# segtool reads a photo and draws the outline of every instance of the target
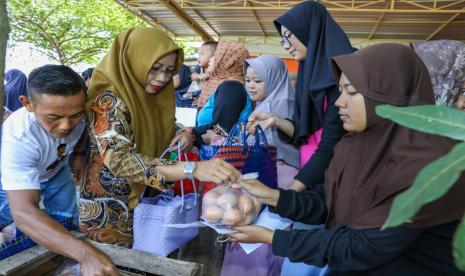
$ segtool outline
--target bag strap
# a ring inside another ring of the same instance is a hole
[[[247,135],[246,131],[241,131],[241,126],[246,124],[243,123],[245,122],[238,122],[232,127],[226,139],[223,143],[222,145],[225,146],[231,146],[233,141],[233,139],[237,131],[239,130],[239,135],[243,135],[242,136],[243,143],[245,143]]]
[[[262,146],[267,147],[268,145],[268,143],[265,132],[264,131],[260,125],[258,125],[256,126],[255,139],[255,143],[254,147],[258,147]],[[249,133],[248,132],[245,140],[247,140],[250,135],[252,135]],[[243,146],[247,146],[246,142]]]
[[[184,208],[184,183],[183,179],[180,180],[181,188],[182,205],[181,212]],[[180,143],[178,143],[176,144],[177,148],[177,160],[180,161],[181,161],[181,148]],[[168,147],[168,148],[164,150],[160,157],[161,158],[173,150],[173,147]],[[197,194],[198,195],[196,187],[195,182],[194,180],[191,180],[192,183],[195,196],[195,198],[197,198]],[[143,198],[143,194],[144,195],[147,188],[147,186],[146,184],[144,190],[140,196],[139,201]],[[188,161],[188,157],[186,153],[184,153],[184,155],[186,162]],[[195,207],[197,204],[197,200],[195,200],[194,205]]]
[[[180,181],[181,191],[182,203],[180,211],[180,214],[184,208],[184,181],[182,178]],[[191,179],[191,182],[193,187],[195,200],[194,201],[194,206],[197,206],[197,191],[194,179]],[[178,159],[180,162],[181,160],[181,147],[180,143],[177,143]],[[184,157],[186,162],[188,162],[188,157],[186,153],[184,153]]]

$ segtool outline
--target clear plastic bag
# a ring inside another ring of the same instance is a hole
[[[202,200],[202,218],[207,222],[218,225],[232,226],[247,225],[252,224],[261,210],[261,204],[259,200],[242,189],[233,188],[230,184],[228,185],[221,185],[211,190],[205,194]]]

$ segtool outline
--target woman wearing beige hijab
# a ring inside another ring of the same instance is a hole
[[[150,28],[132,28],[118,34],[109,52],[95,69],[89,87],[86,108],[89,118],[89,131],[91,139],[91,156],[86,178],[79,186],[80,194],[79,206],[80,214],[80,230],[96,241],[130,247],[132,243],[133,208],[137,205],[140,196],[147,186],[163,191],[171,186],[167,182],[186,178],[196,178],[202,181],[210,181],[221,183],[238,177],[240,173],[227,163],[218,161],[209,161],[193,163],[168,161],[158,158],[165,149],[179,141],[184,150],[192,144],[192,138],[189,132],[180,130],[176,135],[174,90],[172,78],[183,62],[183,51],[167,35],[158,30]]]

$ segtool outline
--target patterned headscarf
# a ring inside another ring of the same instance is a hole
[[[436,104],[441,105],[447,105],[451,107],[455,107],[458,98],[463,92],[463,87],[465,80],[465,44],[461,42],[452,40],[438,40],[436,41],[412,43],[412,46],[425,64],[430,75],[433,87],[435,100]]]
[[[213,64],[210,64],[205,75],[205,82],[200,95],[198,106],[202,107],[210,96],[217,88],[222,83],[227,80],[235,80],[244,83],[244,75],[243,70],[244,60],[249,57],[249,51],[243,46],[234,42],[226,40],[219,40],[213,59]]]

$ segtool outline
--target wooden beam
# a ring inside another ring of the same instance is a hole
[[[159,2],[163,3],[165,6],[167,8],[186,24],[191,29],[200,36],[201,36],[203,40],[208,41],[214,40],[213,39],[208,32],[203,29],[203,27],[198,24],[191,16],[187,14],[183,8],[182,8],[172,0],[159,0]]]
[[[384,12],[388,13],[409,14],[454,14],[456,13],[465,14],[465,10],[455,9],[439,9],[441,8],[433,9],[402,9],[396,8],[392,10],[391,9],[373,8],[337,8],[327,7],[328,12],[336,12],[359,13],[379,13]],[[255,6],[253,7],[232,6],[218,5],[209,5],[201,6],[199,5],[195,6],[193,5],[189,7],[185,6],[186,10],[198,9],[199,10],[227,10],[246,11],[255,10],[278,11],[285,11],[289,10],[289,7],[280,6],[280,7]],[[165,10],[164,7],[149,6],[145,7],[134,7],[135,9],[146,10]]]
[[[461,15],[460,13],[456,13],[456,14],[449,18],[449,20],[448,20],[434,31],[426,38],[426,41],[428,41],[432,39],[433,38],[448,25],[453,21],[459,16]],[[465,8],[464,9],[465,11]]]
[[[114,0],[115,2],[121,6],[142,19],[154,27],[159,29],[167,33],[170,37],[175,37],[175,35],[171,30],[162,24],[160,23],[155,19],[144,11],[131,6],[123,0]]]
[[[202,16],[198,10],[194,9],[195,10],[191,10],[210,28],[215,34],[215,35],[219,37],[220,35],[218,31],[216,31],[216,29]]]
[[[164,257],[157,256],[142,252],[122,247],[89,241],[95,246],[109,256],[113,261],[117,265],[159,275],[176,276],[192,276],[201,275],[203,267],[202,264],[177,260]]]
[[[256,22],[261,30],[264,36],[267,36],[267,34],[255,10],[252,10],[252,13],[254,17]],[[250,2],[246,0],[244,0],[245,2],[246,7],[248,5],[252,7],[253,7],[253,4]]]
[[[384,18],[385,14],[385,12],[384,12],[382,13],[381,13],[376,23],[373,27],[367,39],[370,40],[371,40],[374,35],[374,34],[378,28]],[[388,2],[386,6],[386,10],[394,1],[395,0],[391,0],[391,2]]]

